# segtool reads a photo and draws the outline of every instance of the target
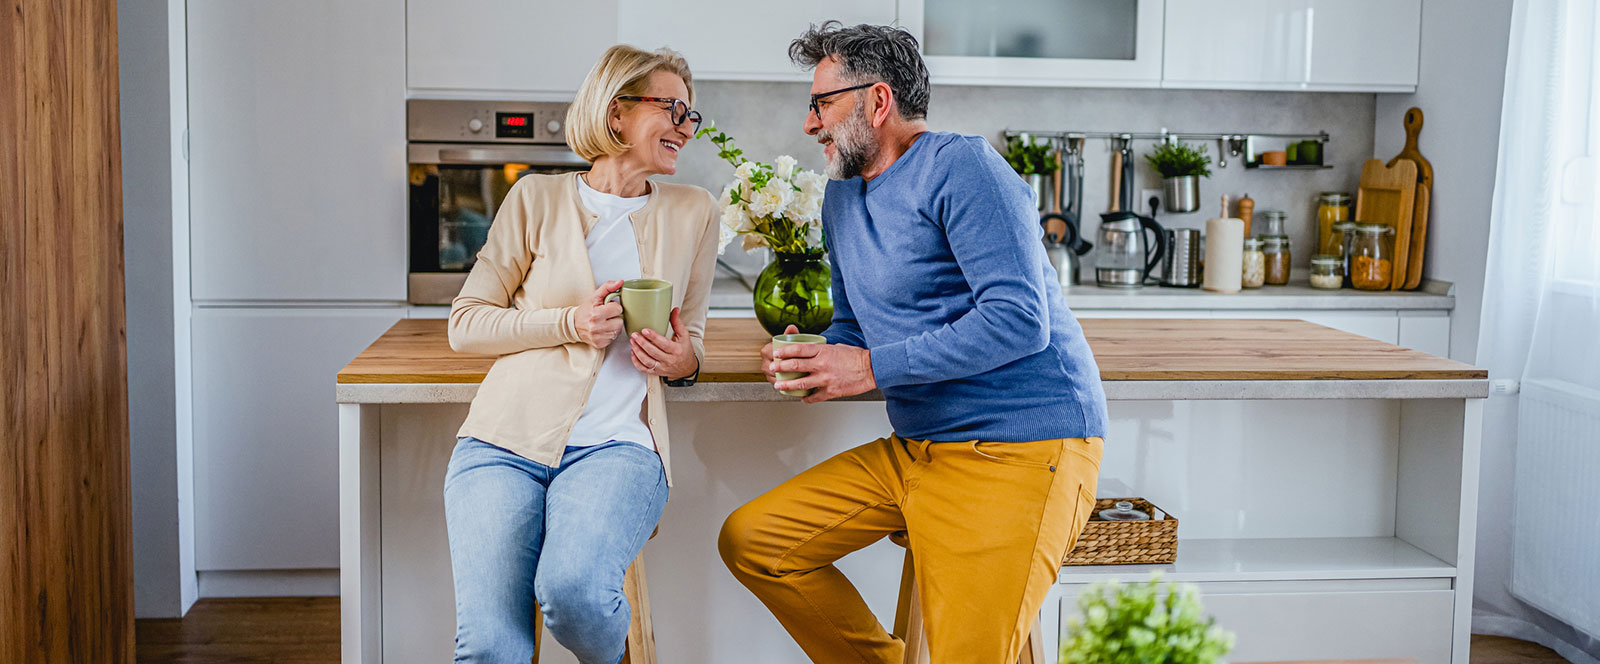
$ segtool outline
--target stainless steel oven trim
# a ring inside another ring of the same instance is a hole
[[[510,163],[523,164],[539,167],[583,168],[589,166],[588,162],[565,146],[517,144],[429,143],[408,143],[407,150],[409,163],[418,164],[499,166]]]

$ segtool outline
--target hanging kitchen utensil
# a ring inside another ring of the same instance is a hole
[[[1132,151],[1132,137],[1125,134],[1121,140],[1121,161],[1122,175],[1121,200],[1120,209],[1127,211],[1136,211],[1137,207],[1135,203],[1135,161]]]
[[[1390,270],[1394,283],[1402,282],[1401,275],[1406,275],[1410,244],[1417,183],[1417,163],[1408,159],[1396,161],[1393,167],[1386,166],[1382,160],[1372,159],[1364,163],[1356,201],[1355,220],[1359,223],[1380,224],[1394,228],[1394,256]]]
[[[1108,211],[1115,212],[1124,210],[1122,193],[1123,185],[1123,153],[1117,145],[1120,139],[1113,139],[1111,158],[1110,181],[1110,191]]]
[[[1416,289],[1421,284],[1423,258],[1429,220],[1429,210],[1433,180],[1433,170],[1430,162],[1418,151],[1418,137],[1424,121],[1423,112],[1414,106],[1405,113],[1404,121],[1407,137],[1405,145],[1400,153],[1388,162],[1386,166],[1393,167],[1401,159],[1410,160],[1416,164],[1418,173],[1412,222],[1412,230],[1402,289]],[[1394,280],[1398,286],[1402,280],[1402,275],[1396,272]]]

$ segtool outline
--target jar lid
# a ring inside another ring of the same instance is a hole
[[[1247,250],[1261,250],[1263,243],[1262,236],[1256,236],[1254,237],[1250,237],[1244,238],[1244,248]]]
[[[1342,232],[1355,230],[1359,224],[1352,221],[1341,221],[1333,224],[1332,229]]]
[[[1350,199],[1350,195],[1342,192],[1321,192],[1320,197],[1321,201],[1326,203],[1347,204]]]
[[[1383,224],[1357,223],[1356,232],[1382,234],[1392,232],[1393,229],[1389,226]]]
[[[1340,266],[1343,262],[1342,258],[1336,255],[1319,254],[1312,257],[1311,262],[1314,265],[1327,265]]]
[[[1289,237],[1286,235],[1263,235],[1258,237],[1262,240],[1264,248],[1270,252],[1275,251],[1281,251],[1290,245]]]
[[[1276,219],[1281,220],[1286,219],[1286,212],[1279,210],[1264,210],[1262,213],[1265,218],[1270,219]]]

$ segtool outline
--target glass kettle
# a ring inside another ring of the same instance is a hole
[[[1126,211],[1102,213],[1099,231],[1099,248],[1096,261],[1096,279],[1099,286],[1122,288],[1140,288],[1151,274],[1160,264],[1167,249],[1165,228],[1153,218]],[[1146,232],[1153,234],[1153,241],[1147,238]]]

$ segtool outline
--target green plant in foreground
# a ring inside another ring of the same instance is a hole
[[[1117,582],[1097,583],[1087,589],[1078,602],[1081,614],[1069,617],[1068,632],[1060,651],[1061,661],[1076,664],[1216,664],[1234,645],[1234,635],[1214,624],[1214,619],[1204,616],[1197,588],[1190,584],[1162,584],[1157,573],[1145,582],[1125,585]]]
[[[1196,176],[1209,177],[1211,173],[1209,167],[1211,160],[1206,154],[1205,145],[1194,147],[1179,141],[1158,143],[1151,153],[1146,155],[1147,162],[1165,178],[1188,176]]]
[[[1026,135],[1012,136],[1007,140],[1005,158],[1014,170],[1021,175],[1042,174],[1047,175],[1055,172],[1059,167],[1051,155],[1051,146],[1048,141],[1036,142]]]

